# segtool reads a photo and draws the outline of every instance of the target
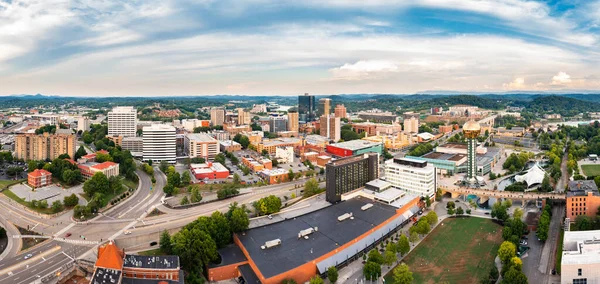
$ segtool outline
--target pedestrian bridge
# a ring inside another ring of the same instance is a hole
[[[496,198],[500,198],[518,200],[524,200],[553,199],[557,199],[562,200],[566,199],[566,195],[563,193],[551,193],[529,192],[518,192],[502,191],[487,189],[478,189],[465,187],[455,186],[440,186],[439,188],[441,189],[443,194],[447,193],[451,194],[452,198],[456,198],[460,195],[475,195],[481,198],[487,198],[491,197]]]

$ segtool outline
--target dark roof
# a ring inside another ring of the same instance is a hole
[[[160,284],[164,283],[173,284],[183,284],[184,282],[183,274],[180,274],[180,280],[178,281],[174,280],[158,279],[148,279],[128,278],[123,278],[121,284]]]
[[[241,250],[238,246],[234,244],[230,244],[230,245],[218,250],[218,252],[221,258],[221,262],[217,264],[211,263],[209,265],[210,268],[224,266],[242,262],[247,261],[247,259]]]
[[[573,181],[569,181],[569,182],[568,186],[569,190],[567,193],[567,197],[578,196],[587,196],[588,192],[590,192],[595,196],[600,196],[600,193],[598,192],[598,188],[593,180],[575,180]]]
[[[179,269],[179,256],[152,256],[130,255],[125,255],[123,267],[137,268],[158,269]]]
[[[336,249],[340,246],[351,241],[395,215],[395,207],[373,202],[373,207],[365,211],[360,210],[362,206],[372,202],[367,199],[358,197],[291,219],[246,231],[244,235],[237,235],[252,259],[265,278],[269,278],[302,265]],[[298,233],[302,230],[317,227],[317,231],[309,235],[309,239],[298,239]],[[267,241],[281,239],[281,245],[263,250],[261,246]],[[353,213],[353,219],[349,219],[339,222],[337,218],[346,213]]]
[[[119,283],[119,280],[121,276],[121,271],[118,270],[108,269],[98,267],[95,271],[91,280],[90,284],[110,284]]]
[[[247,284],[260,284],[261,282],[248,263],[244,265],[238,267],[238,269]]]

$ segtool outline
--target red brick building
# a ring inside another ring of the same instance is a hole
[[[43,169],[35,169],[35,170],[29,173],[28,174],[28,183],[31,187],[36,188],[46,186],[52,184],[52,173]]]
[[[196,179],[200,180],[209,179],[224,179],[228,177],[230,172],[224,166],[219,163],[215,162],[214,163],[208,162],[209,163],[197,164],[190,164],[190,170]]]

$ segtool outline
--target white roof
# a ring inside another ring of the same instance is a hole
[[[546,172],[540,167],[538,163],[536,163],[533,167],[528,170],[525,174],[515,176],[515,180],[518,182],[524,182],[526,183],[528,187],[535,184],[541,184],[545,176]]]
[[[425,140],[430,140],[434,138],[435,136],[433,134],[426,132],[421,133],[417,134],[417,136]]]
[[[403,195],[407,193],[403,191],[395,188],[390,188],[384,191],[375,193],[375,197],[380,200],[387,201],[385,202],[390,202],[395,200],[403,196]]]
[[[194,133],[192,134],[188,134],[186,135],[187,137],[190,141],[199,142],[216,142],[217,140],[211,136],[207,134],[201,133]]]
[[[600,230],[595,230],[593,231],[568,231],[564,232],[563,247],[562,265],[579,264],[587,264],[600,263]]]

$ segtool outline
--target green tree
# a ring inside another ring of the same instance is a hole
[[[53,202],[51,208],[53,213],[57,213],[63,210],[65,208],[60,200],[57,200]]]
[[[173,235],[171,242],[172,246],[172,251],[174,254],[179,256],[184,270],[189,271],[195,270],[199,266],[203,267],[207,265],[212,261],[215,261],[218,257],[216,241],[206,232],[197,228],[190,230],[184,227],[181,231]]]
[[[243,149],[247,149],[249,144],[250,144],[249,138],[247,136],[243,135],[241,136],[243,137],[241,137],[239,142],[237,143],[240,143]]]
[[[185,196],[181,199],[180,204],[181,205],[185,205],[189,204],[189,200],[187,196]]]
[[[372,249],[368,254],[368,258],[367,262],[373,262],[381,265],[382,264],[384,263],[384,259],[377,249]]]
[[[171,184],[166,184],[163,188],[163,192],[167,195],[165,196],[169,196],[173,195],[173,194],[175,190],[174,186]]]
[[[74,193],[69,196],[65,196],[63,200],[64,206],[69,207],[73,207],[77,205],[78,203],[79,198]]]
[[[89,179],[84,183],[83,188],[84,192],[89,196],[93,196],[95,193],[99,193],[104,194],[108,193],[110,189],[110,186],[108,178],[101,172],[97,172]]]
[[[38,207],[44,209],[48,208],[48,204],[47,200],[43,200],[38,203]]]
[[[516,247],[513,243],[508,241],[504,241],[500,246],[498,250],[498,255],[503,264],[507,264],[512,258],[516,256]]]
[[[201,201],[202,199],[201,193],[200,192],[197,186],[191,186],[191,198],[190,196],[191,203],[196,203]]]
[[[159,168],[162,172],[166,174],[166,172],[169,167],[169,165],[167,161],[161,161],[159,167]]]
[[[464,213],[464,211],[462,207],[458,207],[456,210],[456,215],[463,215]]]
[[[417,233],[415,232],[411,232],[409,237],[409,241],[413,243],[417,242],[419,239],[419,237]]]
[[[527,284],[528,280],[525,274],[521,271],[516,269],[517,268],[510,267],[505,273],[503,277],[502,283],[513,284]]]
[[[171,237],[167,230],[165,230],[161,233],[159,243],[160,247],[160,251],[164,254],[171,254],[172,252]]]
[[[438,221],[438,217],[436,212],[434,211],[429,211],[431,212],[427,213],[425,217],[428,223],[432,226],[436,225]]]
[[[74,160],[76,160],[76,161],[80,158],[85,155],[87,155],[87,153],[83,146],[80,146],[76,152],[75,155]]]
[[[410,246],[408,238],[407,239],[406,235],[402,234],[400,237],[400,238],[397,245],[399,252],[402,256],[406,255],[410,250]]]
[[[233,184],[236,184],[237,185],[241,183],[241,179],[239,175],[236,173],[234,173],[233,178]]]
[[[240,207],[237,206],[237,203],[234,203],[229,209],[227,216],[229,220],[230,226],[232,232],[239,232],[243,231],[247,229],[249,225],[249,219],[244,206]]]
[[[292,169],[290,168],[288,172],[288,180],[290,181],[294,180],[295,175]]]
[[[100,163],[108,161],[113,161],[113,158],[109,155],[111,154],[105,154],[98,152],[96,155],[96,162]]]
[[[319,191],[319,185],[318,181],[314,178],[312,178],[305,182],[303,196],[305,197],[309,197],[315,194]]]
[[[293,279],[286,279],[282,280],[281,284],[297,284],[297,282]]]
[[[337,281],[339,274],[338,276],[338,271],[336,267],[334,266],[332,266],[328,268],[327,273],[327,278],[329,279],[330,283],[334,283]]]
[[[255,201],[254,206],[256,208],[260,215],[272,214],[273,213],[279,212],[282,205],[281,203],[281,199],[278,197],[273,195],[269,195],[269,196],[259,199],[256,203]]]
[[[394,269],[392,273],[393,275],[393,283],[396,284],[408,284],[412,283],[414,279],[413,275],[408,266],[404,263],[403,263],[394,268]]]
[[[324,280],[318,275],[316,275],[310,279],[309,283],[312,284],[324,284]]]
[[[383,255],[384,260],[384,264],[391,266],[396,260],[397,259],[395,254],[393,251],[387,250],[386,250]]]
[[[381,264],[370,261],[367,261],[363,268],[363,275],[365,276],[366,280],[373,281],[377,280],[381,275]]]
[[[181,177],[181,182],[183,185],[187,185],[190,184],[191,180],[191,177],[189,171],[185,170],[187,171],[184,171]]]
[[[544,178],[542,182],[540,190],[543,191],[548,192],[552,191],[552,186],[551,188],[549,176],[548,174],[545,174]]]
[[[427,220],[423,219],[420,219],[416,227],[416,232],[422,235],[428,234],[431,228]]]

